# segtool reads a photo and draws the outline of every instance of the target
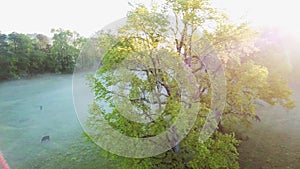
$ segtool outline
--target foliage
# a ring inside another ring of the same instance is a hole
[[[53,39],[53,44],[51,44],[51,40],[47,36],[40,34],[27,35],[19,33],[14,32],[8,35],[0,33],[0,80],[5,80],[31,76],[36,74],[49,73],[71,73],[75,64],[75,61],[79,54],[80,49],[86,40],[76,33],[66,30],[59,29],[53,32],[54,34]]]
[[[207,0],[166,0],[162,6],[154,5],[150,9],[142,5],[138,5],[133,11],[129,12],[126,25],[115,34],[103,33],[99,35],[99,46],[104,52],[101,58],[102,65],[97,72],[97,76],[91,79],[97,102],[91,106],[88,124],[96,132],[104,128],[99,128],[104,120],[121,133],[128,136],[141,138],[155,136],[170,127],[180,112],[181,106],[185,104],[181,99],[182,84],[174,79],[181,70],[170,67],[164,69],[159,65],[163,62],[169,65],[179,65],[190,69],[197,81],[197,86],[195,102],[201,106],[196,122],[185,139],[172,149],[154,157],[139,159],[128,159],[111,154],[107,151],[107,157],[121,161],[119,168],[239,168],[237,147],[239,143],[232,131],[232,125],[251,126],[253,119],[260,120],[256,113],[256,100],[263,100],[271,104],[278,103],[287,108],[293,108],[293,103],[290,99],[291,92],[287,87],[285,71],[278,70],[273,66],[281,64],[275,58],[279,56],[273,49],[277,46],[258,45],[258,38],[257,33],[249,28],[247,24],[232,24],[225,15],[212,8]],[[199,131],[203,125],[207,114],[211,111],[212,85],[210,81],[210,76],[215,74],[207,68],[211,56],[217,56],[221,62],[217,67],[222,67],[226,76],[227,88],[226,104],[223,114],[222,120],[218,125],[218,130],[207,140],[203,143],[198,142],[199,136]],[[151,122],[143,123],[129,120],[122,111],[134,112],[137,108],[142,119]],[[155,93],[156,100],[151,102],[150,93]],[[151,114],[151,104],[159,108]],[[174,15],[174,23],[167,17],[170,13]],[[108,102],[109,108],[105,108],[100,102]],[[120,69],[117,67],[124,67],[128,69],[129,73]],[[268,61],[274,61],[270,66]],[[202,34],[197,33],[200,29]]]
[[[68,73],[72,72],[75,65],[76,60],[79,55],[80,51],[81,46],[82,47],[84,40],[78,33],[69,31],[69,30],[65,31],[61,29],[56,30],[54,29],[50,32],[54,33],[53,40],[53,44],[51,50],[51,54],[53,58],[56,62],[55,69],[56,72],[64,72]]]

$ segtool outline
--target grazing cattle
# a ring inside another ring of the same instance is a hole
[[[41,140],[41,143],[50,141],[50,136],[43,136]]]

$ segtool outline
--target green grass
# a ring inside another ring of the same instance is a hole
[[[102,156],[102,151],[99,147],[94,144],[90,142],[89,143],[85,142],[79,142],[68,145],[66,151],[62,151],[50,152],[45,156],[41,156],[30,160],[25,162],[20,168],[24,168],[38,169],[42,168],[43,169],[52,169],[56,168],[63,169],[100,169],[115,168],[112,161],[105,160]]]
[[[280,106],[271,106],[265,105],[264,107],[260,107],[258,112],[261,117],[262,122],[255,122],[252,129],[247,133],[250,139],[242,143],[239,149],[240,155],[240,160],[241,168],[246,169],[285,169],[289,168],[292,169],[296,169],[300,168],[300,103],[299,88],[293,87],[294,93],[293,98],[296,104],[296,108],[288,112]]]
[[[82,134],[82,130],[73,107],[72,92],[72,75],[47,75],[31,79],[5,82],[0,83],[0,148],[12,169],[75,169],[114,168],[113,163],[104,159],[101,155],[101,149],[97,146],[91,143],[86,143]],[[43,135],[50,135],[51,140],[45,144],[40,142]],[[40,111],[40,105],[44,108]]]

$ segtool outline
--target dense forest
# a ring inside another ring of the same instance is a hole
[[[77,33],[69,30],[57,29],[52,29],[53,36],[54,37],[50,38],[42,34],[25,34],[14,32],[7,34],[2,34],[0,31],[0,80],[18,79],[24,77],[29,77],[33,75],[44,73],[71,73],[74,67],[76,59],[80,52],[80,47],[85,43],[85,39]]]

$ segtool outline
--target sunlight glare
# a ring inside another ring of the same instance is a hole
[[[216,6],[223,9],[229,13],[229,15],[237,20],[245,20],[251,24],[257,27],[262,28],[276,28],[281,30],[288,34],[300,35],[300,19],[297,17],[300,16],[299,3],[298,1],[294,0],[277,1],[271,0],[238,0],[240,1],[232,0],[216,0]]]

